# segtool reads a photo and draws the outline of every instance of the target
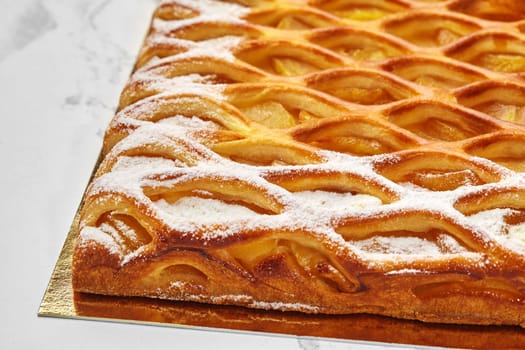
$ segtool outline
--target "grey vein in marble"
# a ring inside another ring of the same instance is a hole
[[[0,37],[0,62],[14,52],[22,49],[49,31],[57,28],[57,23],[47,9],[40,0],[26,1],[25,5],[17,7],[17,12],[13,13],[8,5],[7,8],[0,20],[5,26],[3,29],[3,33]],[[4,16],[8,16],[8,18],[2,18]]]

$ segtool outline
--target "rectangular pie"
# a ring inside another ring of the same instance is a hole
[[[72,286],[76,292],[131,297],[135,296],[310,313],[342,314],[367,313],[439,323],[525,325],[525,3],[518,1],[482,0],[347,0],[167,0],[158,5],[132,75],[123,90],[117,112],[106,130],[100,163],[83,199],[73,258]]]

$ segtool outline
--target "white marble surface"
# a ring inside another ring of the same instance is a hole
[[[380,349],[380,345],[329,341],[291,337],[262,336],[243,333],[231,333],[37,317],[37,310],[77,206],[100,149],[103,130],[113,114],[120,91],[131,69],[157,0],[1,0],[0,20],[0,112],[3,124],[0,130],[0,192],[3,198],[0,203],[2,243],[0,262],[2,287],[0,291],[0,349],[27,349],[35,347],[42,349],[124,349],[192,348],[235,349],[239,348],[260,349]]]

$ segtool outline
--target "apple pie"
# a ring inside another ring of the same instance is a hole
[[[525,325],[525,2],[506,0],[165,0],[157,7],[132,74],[122,92],[117,111],[106,130],[100,161],[83,199],[73,257],[72,285],[77,292],[130,297],[134,296],[230,305],[252,308],[332,314],[368,313],[437,323]]]

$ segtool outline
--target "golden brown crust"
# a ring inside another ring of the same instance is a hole
[[[329,314],[368,313],[440,323],[525,325],[525,144],[525,50],[525,39],[519,19],[525,18],[525,12],[507,12],[500,1],[479,2],[395,0],[365,3],[360,1],[222,1],[170,0],[159,5],[133,74],[121,95],[119,110],[106,131],[102,161],[84,199],[73,261],[73,284],[75,291],[99,294],[148,297]]]

